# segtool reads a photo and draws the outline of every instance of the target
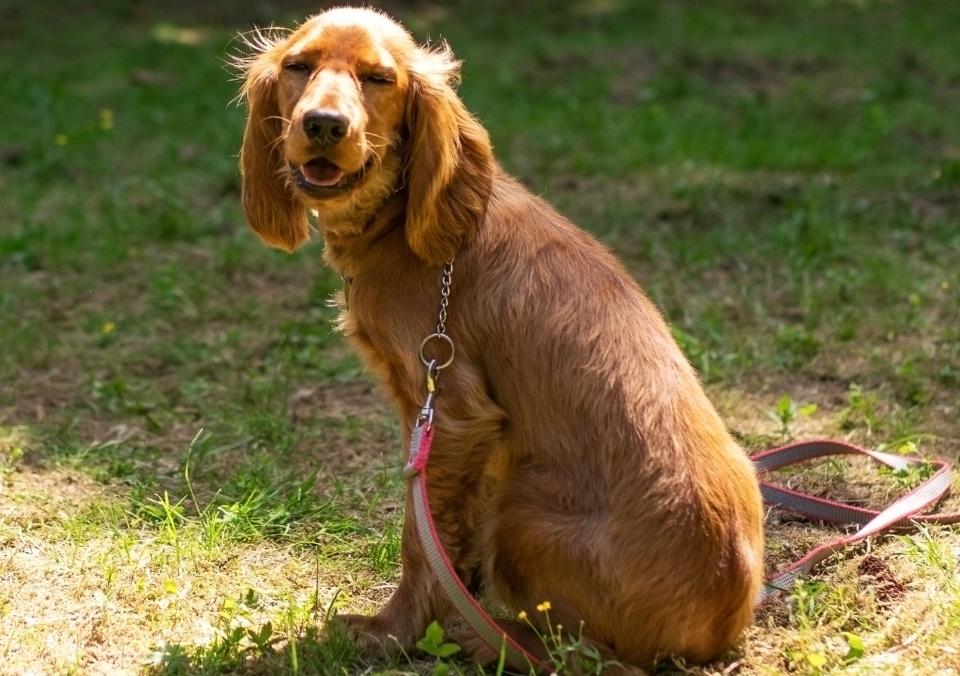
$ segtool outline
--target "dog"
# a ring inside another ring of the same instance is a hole
[[[266,244],[291,252],[311,237],[310,211],[323,238],[325,261],[348,280],[339,325],[395,404],[409,436],[424,397],[424,369],[417,354],[421,339],[435,331],[441,272],[447,261],[455,263],[447,329],[456,346],[456,361],[442,373],[428,477],[431,506],[441,538],[463,582],[545,627],[536,606],[550,600],[550,621],[575,630],[582,623],[584,639],[623,663],[647,669],[665,654],[706,662],[733,645],[750,621],[762,581],[762,505],[755,472],[747,456],[731,437],[656,309],[610,251],[508,175],[496,162],[487,132],[456,94],[460,65],[446,44],[422,47],[400,24],[374,9],[338,8],[318,14],[287,35],[261,35],[244,66],[243,96],[249,109],[240,156],[243,209],[251,227]],[[415,531],[409,494],[402,537],[402,575],[396,591],[379,614],[340,616],[363,649],[411,648],[432,620],[450,619],[451,606],[429,569]],[[537,635],[526,622],[503,625],[518,641],[537,651]],[[479,662],[494,657],[471,645]]]

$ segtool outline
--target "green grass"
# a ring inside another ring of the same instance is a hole
[[[319,243],[289,257],[262,247],[242,222],[236,159],[244,118],[225,59],[250,23],[293,25],[316,5],[236,3],[137,5],[115,1],[89,9],[81,3],[23,3],[1,9],[4,116],[0,122],[0,661],[7,670],[52,673],[340,673],[472,670],[454,657],[412,655],[366,662],[339,632],[327,636],[326,619],[337,610],[372,611],[387,598],[397,578],[402,500],[398,426],[384,400],[332,327],[328,300],[340,281],[320,263]],[[614,248],[663,311],[731,428],[750,450],[808,435],[839,434],[865,444],[958,458],[960,448],[960,28],[960,7],[952,2],[761,2],[667,3],[594,0],[568,3],[399,3],[396,12],[419,37],[447,38],[465,63],[462,95],[492,133],[499,159],[512,172]],[[960,668],[960,536],[944,527],[903,537],[885,537],[831,560],[785,601],[760,611],[756,625],[730,655],[705,669],[673,664],[681,672],[932,673]],[[791,483],[880,503],[920,477],[883,473],[860,463],[827,463],[789,474]],[[772,513],[767,528],[771,566],[833,535],[829,530]],[[869,553],[880,556],[905,592],[894,604],[859,568]]]

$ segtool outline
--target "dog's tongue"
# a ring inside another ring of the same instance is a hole
[[[308,182],[320,186],[328,187],[336,185],[344,177],[344,172],[334,164],[324,158],[319,158],[302,165],[301,170],[304,177]]]

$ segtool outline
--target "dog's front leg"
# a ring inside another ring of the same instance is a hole
[[[502,449],[500,438],[504,416],[503,411],[484,396],[477,384],[463,379],[457,389],[450,385],[448,392],[466,392],[472,396],[461,398],[447,396],[438,412],[433,446],[427,466],[430,509],[444,546],[460,577],[469,588],[478,587],[481,556],[479,535],[491,501],[492,482],[488,475],[489,467]],[[373,617],[354,615],[341,616],[362,648],[375,654],[394,648],[411,649],[432,620],[443,622],[450,610],[450,603],[427,562],[417,534],[411,493],[408,487],[405,503],[405,515],[401,553],[403,572],[397,590],[382,610]]]
[[[449,609],[449,604],[434,575],[429,569],[417,536],[411,494],[407,491],[401,553],[403,572],[397,588],[385,606],[375,616],[357,615],[340,615],[337,619],[345,624],[360,648],[368,654],[376,656],[402,649],[408,651],[423,634],[428,624],[435,619],[442,621]]]

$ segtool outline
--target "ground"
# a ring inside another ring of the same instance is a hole
[[[264,249],[247,229],[239,209],[236,157],[244,118],[225,56],[240,46],[234,35],[255,23],[289,25],[319,7],[297,2],[142,3],[42,2],[1,4],[0,235],[0,666],[2,673],[393,673],[474,672],[455,658],[410,655],[368,662],[325,623],[333,612],[376,610],[396,585],[402,496],[398,424],[381,393],[332,327],[328,300],[340,281],[321,264],[319,241],[292,256]],[[960,453],[960,8],[955,2],[842,1],[667,3],[604,0],[558,3],[389,3],[419,38],[447,38],[464,62],[463,96],[491,132],[499,158],[510,171],[612,247],[664,313],[733,433],[751,453],[794,436],[834,435],[876,448],[956,459]],[[960,665],[960,532],[933,527],[914,534],[878,537],[831,559],[785,598],[759,611],[756,624],[727,656],[702,668],[666,661],[662,669],[696,673],[954,673]],[[780,477],[794,486],[881,505],[919,476],[886,474],[860,463],[825,462]],[[768,564],[773,568],[839,531],[772,511],[767,516]],[[960,510],[956,496],[940,509]]]

